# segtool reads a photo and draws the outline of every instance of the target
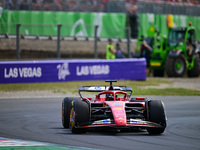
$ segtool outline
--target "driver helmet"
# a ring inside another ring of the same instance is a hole
[[[108,101],[110,101],[114,100],[114,96],[112,94],[108,94],[106,97],[107,102]]]

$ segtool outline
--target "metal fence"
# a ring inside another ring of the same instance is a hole
[[[104,12],[108,13],[112,12],[117,13],[127,13],[127,20],[130,27],[121,29],[118,29],[126,32],[126,39],[121,39],[114,36],[115,42],[121,42],[121,41],[126,43],[126,48],[127,57],[131,57],[131,50],[130,46],[131,42],[131,38],[137,39],[138,27],[138,18],[137,14],[142,13],[167,14],[187,15],[194,16],[200,16],[200,0],[196,1],[195,0],[196,4],[190,3],[193,1],[188,0],[181,2],[176,3],[170,2],[166,0],[155,0],[157,1],[151,0],[0,0],[0,7],[4,10],[10,10],[39,11],[53,11],[76,12]],[[36,35],[29,35],[29,33],[25,34],[21,34],[20,29],[27,25],[23,24],[19,25],[15,24],[10,24],[8,28],[13,28],[16,32],[15,36],[4,33],[0,38],[9,38],[13,37],[16,38],[16,58],[20,59],[20,38],[28,39],[43,40],[41,39],[48,40],[52,40],[56,41],[57,46],[57,58],[60,58],[61,53],[60,50],[60,42],[63,40],[75,40],[73,41],[79,40],[86,41],[90,40],[89,37],[83,37],[79,38],[75,37],[64,37],[60,34],[62,34],[62,29],[67,25],[61,25],[53,24],[56,28],[56,35],[52,36],[53,35],[45,35],[44,37]],[[98,41],[107,41],[107,37],[101,39],[96,35],[98,28],[96,27],[90,27],[95,29],[94,35],[91,39],[94,43],[94,58],[98,58]],[[38,28],[42,27],[35,25],[30,25]],[[110,28],[106,28],[102,30],[106,30],[112,30]],[[45,27],[48,28],[48,26]]]
[[[91,52],[91,47],[86,50],[93,54],[93,58],[102,58],[102,49],[98,44],[102,42],[107,43],[108,39],[108,37],[101,37],[103,38],[98,37],[97,32],[98,34],[98,26],[94,26],[94,33],[93,37],[81,36],[76,36],[70,37],[61,35],[62,28],[66,27],[64,26],[66,25],[58,24],[51,24],[52,27],[53,25],[55,29],[56,27],[56,35],[46,35],[40,36],[36,35],[24,34],[21,32],[21,28],[23,28],[27,26],[27,24],[9,24],[9,27],[15,30],[15,34],[9,34],[5,33],[0,35],[0,40],[3,39],[10,39],[14,40],[15,39],[16,54],[16,59],[21,59],[21,43],[25,40],[30,40],[34,42],[35,41],[49,41],[54,46],[49,49],[49,47],[46,48],[47,51],[51,51],[56,54],[58,59],[62,58],[61,57],[61,50],[62,48],[66,50],[68,49],[61,47],[61,42],[64,41],[68,41],[68,45],[69,44],[71,40],[76,46],[77,48],[79,43],[74,43],[77,42],[89,42],[90,40],[90,46],[92,41],[93,43],[93,52]],[[118,43],[122,43],[120,44],[123,48],[127,58],[133,57],[131,55],[131,43],[135,42],[135,40],[131,40],[131,31],[129,27],[125,28],[119,30],[124,30],[125,33],[126,31],[126,38],[122,39],[118,37],[113,37],[113,44]],[[27,49],[31,50],[29,49],[35,50],[32,44],[31,45],[31,46],[27,44],[26,50]],[[41,28],[42,26],[42,25],[36,26],[38,25],[31,25],[35,28]],[[109,30],[111,29],[104,28],[101,30]],[[103,54],[105,51],[105,44],[103,50],[104,48]],[[49,26],[44,25],[43,26],[48,27]],[[100,56],[97,54],[101,53]],[[2,47],[0,49],[3,49],[3,45]],[[2,41],[0,41],[0,42],[4,42]]]

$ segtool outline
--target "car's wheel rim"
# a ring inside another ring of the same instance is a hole
[[[75,113],[73,108],[71,108],[70,115],[70,130],[72,130],[74,126],[75,118]]]

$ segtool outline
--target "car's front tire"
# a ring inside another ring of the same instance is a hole
[[[149,100],[147,103],[147,119],[148,121],[156,123],[160,125],[162,127],[156,128],[147,128],[148,133],[152,135],[155,135],[163,133],[166,127],[166,115],[164,105],[162,102],[163,101],[157,100]]]
[[[64,128],[69,128],[70,114],[70,110],[71,102],[74,100],[80,100],[80,98],[78,97],[65,97],[62,102],[62,124]]]
[[[85,101],[73,101],[71,102],[70,115],[70,129],[72,133],[85,133],[87,130],[84,128],[80,128],[82,127],[78,126],[84,123],[88,123],[89,121],[89,104]]]

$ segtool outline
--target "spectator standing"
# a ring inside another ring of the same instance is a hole
[[[90,0],[91,10],[91,12],[102,12],[104,9],[104,2],[101,0]]]
[[[9,1],[5,1],[6,9],[7,10],[13,10],[14,9],[14,5],[13,0],[7,0]]]
[[[0,18],[1,18],[3,10],[3,4],[0,0]]]
[[[62,10],[61,3],[61,1],[59,0],[44,0],[44,10],[47,11],[58,11]]]
[[[78,5],[78,8],[77,8],[79,12],[89,12],[90,11],[90,7],[91,7],[89,2],[86,0],[81,0]]]
[[[112,43],[112,39],[110,38],[109,37],[108,42],[106,49],[106,59],[115,59],[116,58],[115,53],[116,55],[116,52]]]
[[[199,51],[200,49],[200,41],[198,41],[197,48]]]
[[[0,7],[2,7],[3,9],[4,5],[5,5],[3,0],[0,0]]]
[[[29,7],[28,0],[23,0],[20,6],[20,10],[29,10]]]
[[[67,4],[66,11],[72,12],[77,11],[77,1],[73,0],[66,0],[66,6]]]
[[[44,10],[47,11],[53,11],[54,9],[54,1],[52,0],[44,0]]]
[[[140,51],[139,49],[140,53],[140,57],[144,57],[146,60],[146,74],[148,77],[149,73],[150,62],[152,50],[152,46],[151,46],[153,42],[153,38],[149,37],[148,36],[145,40],[143,35],[142,38],[143,42],[142,45],[140,47]]]
[[[32,10],[39,10],[37,11],[41,10],[42,4],[42,0],[32,0]]]
[[[133,38],[137,38],[138,34],[137,36],[138,30],[138,19],[137,21],[138,17],[137,12],[138,9],[136,0],[126,0],[125,6],[127,14],[127,21],[129,22],[131,30],[131,37]]]
[[[123,55],[123,51],[119,43],[117,43],[116,46],[116,58],[125,58],[124,53]]]
[[[62,11],[64,6],[63,5],[63,1],[61,0],[54,0],[54,9],[56,9],[56,11]]]
[[[105,5],[104,12],[124,12],[125,10],[125,1],[118,1],[114,0],[110,0],[106,2],[108,3]]]
[[[192,43],[192,39],[190,38],[188,38],[187,41],[187,48],[186,46],[188,56],[191,57],[193,55],[194,55],[196,47],[196,45]]]

